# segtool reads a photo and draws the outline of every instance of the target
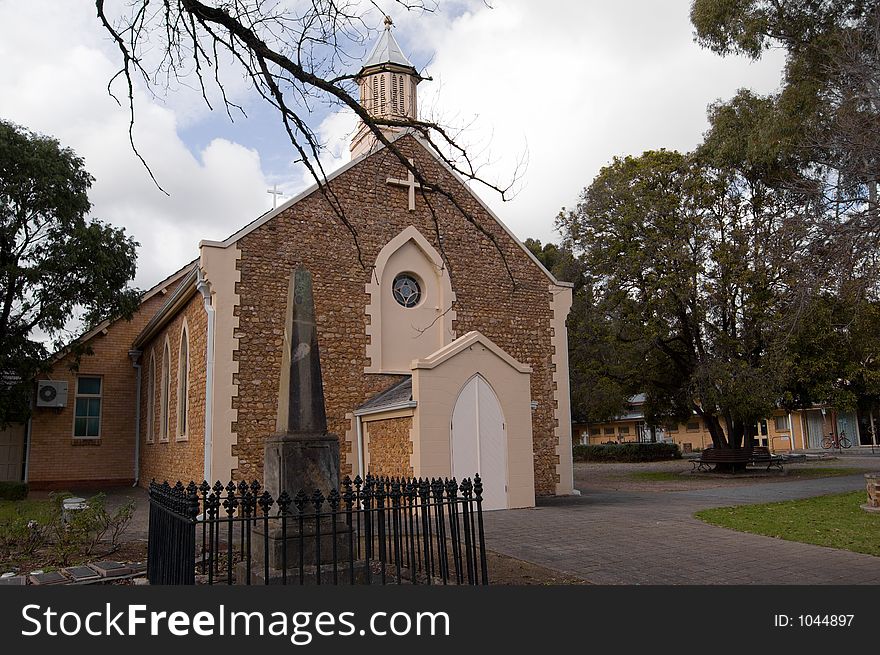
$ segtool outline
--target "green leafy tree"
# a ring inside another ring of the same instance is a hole
[[[587,286],[591,291],[584,301],[594,327],[605,321],[585,347],[573,343],[575,370],[583,364],[601,385],[616,390],[616,398],[638,391],[646,392],[646,417],[653,423],[684,419],[694,412],[703,417],[716,447],[741,447],[754,435],[755,423],[777,403],[786,381],[785,343],[791,329],[803,257],[787,245],[804,234],[802,215],[788,190],[775,183],[776,163],[757,170],[720,167],[699,154],[689,156],[663,150],[647,152],[639,157],[615,158],[582,194],[576,209],[559,214],[557,224],[568,244],[583,256]],[[717,136],[734,131],[716,124]]]
[[[691,17],[700,44],[720,54],[743,54],[757,59],[770,48],[783,48],[787,56],[782,90],[770,98],[776,107],[772,131],[778,140],[812,166],[810,180],[817,211],[817,228],[825,233],[826,250],[821,256],[839,271],[838,282],[847,283],[847,277],[861,277],[865,283],[877,276],[876,250],[880,239],[880,202],[877,195],[880,176],[880,4],[863,0],[829,0],[802,2],[778,2],[771,0],[694,0]]]
[[[56,350],[73,337],[71,325],[88,328],[111,316],[130,316],[137,304],[138,292],[127,285],[135,276],[137,244],[123,230],[87,217],[91,207],[87,193],[93,181],[80,157],[54,140],[0,119],[0,388],[0,425],[27,416],[35,376],[47,366],[48,344]],[[73,347],[77,355],[88,351],[82,347]]]
[[[809,308],[810,320],[804,322],[793,336],[790,352],[790,380],[785,399],[786,404],[795,407],[809,406],[814,403],[827,403],[836,408],[851,410],[861,406],[866,408],[876,405],[880,399],[880,305],[876,303],[853,304],[837,295],[821,294],[814,299]]]

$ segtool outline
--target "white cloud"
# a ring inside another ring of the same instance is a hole
[[[429,34],[427,46],[437,53],[428,71],[443,84],[420,84],[420,100],[465,117],[476,114],[476,142],[491,134],[490,151],[497,163],[487,169],[488,176],[508,180],[519,156],[526,150],[529,164],[515,200],[505,204],[493,192],[477,190],[519,237],[535,236],[544,240],[556,238],[551,222],[562,205],[572,206],[578,194],[615,155],[638,154],[647,149],[664,147],[688,150],[697,145],[708,126],[705,111],[711,101],[732,96],[740,86],[766,93],[778,87],[783,56],[773,52],[757,65],[740,58],[722,58],[695,45],[688,17],[690,0],[632,3],[595,1],[574,3],[561,0],[500,0],[491,7],[473,2],[473,11],[461,15],[442,30]],[[439,88],[438,98],[431,98],[431,87]]]
[[[521,154],[528,153],[528,168],[513,202],[503,203],[490,190],[476,189],[519,236],[553,239],[552,219],[562,205],[572,206],[579,192],[614,155],[638,153],[649,148],[693,149],[706,127],[706,104],[730,96],[742,85],[767,93],[778,85],[782,59],[778,52],[755,64],[740,59],[719,57],[694,45],[688,15],[690,0],[628,2],[495,0],[491,9],[481,0],[441,3],[441,12],[423,15],[397,12],[397,36],[413,60],[430,60],[427,70],[435,79],[419,86],[422,106],[454,122],[477,121],[464,138],[492,163],[483,171],[489,179],[506,180]],[[197,91],[184,88],[159,100],[137,93],[136,143],[170,197],[157,190],[127,144],[128,113],[107,95],[106,83],[118,67],[118,54],[103,32],[89,0],[31,0],[26,3],[0,3],[0,116],[55,136],[81,154],[97,180],[93,189],[94,215],[125,227],[141,244],[137,283],[144,288],[196,256],[198,240],[224,238],[272,206],[266,189],[276,183],[289,196],[314,181],[279,155],[276,138],[263,136],[276,147],[269,153],[232,142],[239,136],[259,143],[260,120],[239,121],[220,138],[207,133],[213,125]],[[348,160],[347,146],[356,122],[349,111],[324,117],[315,128],[328,148],[321,161],[329,170]],[[250,103],[245,82],[229,76],[234,99]],[[199,129],[200,145],[194,146],[192,127]]]
[[[265,179],[257,152],[226,140],[214,139],[194,156],[178,134],[181,116],[194,121],[196,103],[184,91],[176,105],[163,105],[142,92],[136,94],[135,143],[169,197],[157,189],[127,142],[129,116],[124,94],[121,108],[107,93],[106,84],[119,67],[94,16],[94,7],[87,2],[63,3],[0,4],[0,100],[0,116],[55,137],[82,156],[90,173],[97,179],[90,194],[93,205],[92,216],[123,226],[141,245],[136,283],[144,289],[197,256],[198,240],[224,238],[268,208]],[[124,88],[118,84],[115,91],[123,94]]]
[[[743,86],[765,94],[778,88],[783,62],[782,52],[769,52],[759,63],[736,57],[722,58],[695,45],[688,16],[691,0],[676,0],[617,3],[595,0],[576,3],[565,0],[499,0],[488,5],[481,0],[469,0],[444,6],[448,12],[423,15],[399,10],[394,14],[396,35],[410,58],[430,61],[424,73],[434,78],[419,85],[420,117],[455,126],[468,126],[460,139],[485,165],[480,172],[484,178],[503,187],[510,182],[519,162],[524,159],[528,167],[513,189],[517,192],[510,202],[503,202],[498,194],[477,184],[474,188],[518,236],[556,240],[552,221],[562,206],[573,206],[579,193],[615,155],[635,154],[662,147],[686,151],[696,147],[708,125],[705,108],[717,99],[730,97]],[[327,119],[321,128],[329,143],[347,144],[351,129],[348,122]]]

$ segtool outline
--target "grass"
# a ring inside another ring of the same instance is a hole
[[[695,513],[696,518],[711,524],[739,531],[873,555],[880,556],[880,516],[864,512],[859,506],[867,501],[864,490],[841,494],[836,494],[792,501],[705,510]]]
[[[856,468],[833,468],[829,467],[797,468],[787,468],[785,478],[790,479],[802,479],[843,476],[867,473],[870,469]],[[645,471],[628,474],[631,479],[639,481],[662,482],[674,481],[679,482],[689,479],[680,471]],[[750,468],[747,473],[762,473],[764,469],[756,469]],[[771,472],[779,476],[779,472],[774,469]],[[734,474],[726,477],[735,478]]]
[[[11,521],[19,516],[43,522],[49,519],[51,511],[51,502],[48,500],[21,500],[17,501],[0,501],[0,525]]]

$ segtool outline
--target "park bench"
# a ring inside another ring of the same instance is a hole
[[[693,470],[709,470],[711,465],[720,464],[767,464],[767,469],[775,467],[782,471],[782,457],[772,455],[767,447],[755,447],[750,449],[742,448],[710,448],[703,450],[699,458],[691,461]]]
[[[749,449],[735,448],[707,448],[702,451],[699,458],[691,461],[694,470],[709,470],[711,465],[720,464],[748,464],[752,458],[752,451]]]
[[[767,471],[772,467],[778,468],[781,472],[783,469],[783,457],[776,455],[772,455],[768,447],[755,446],[752,450],[752,456],[750,463],[758,465],[767,464]]]

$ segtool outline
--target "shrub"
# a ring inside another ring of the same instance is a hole
[[[45,525],[19,514],[13,518],[0,524],[0,561],[13,557],[30,556],[45,543],[47,530]]]
[[[625,443],[621,444],[583,445],[574,446],[573,455],[575,461],[612,462],[646,462],[681,458],[681,453],[677,444],[671,443]]]
[[[134,505],[131,500],[112,514],[105,508],[105,494],[98,494],[87,500],[87,508],[73,512],[65,512],[63,508],[64,500],[71,497],[70,493],[52,493],[53,512],[47,526],[52,550],[55,560],[62,565],[67,565],[76,557],[89,556],[94,554],[99,544],[109,539],[112,553],[118,546],[120,536],[133,517]]]
[[[4,482],[0,482],[0,500],[9,500],[11,501],[22,500],[26,498],[28,494],[28,487],[27,483],[21,482]]]

